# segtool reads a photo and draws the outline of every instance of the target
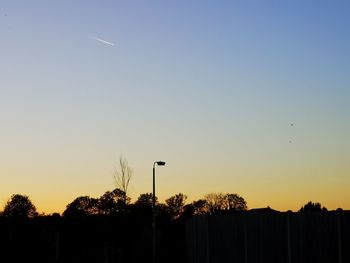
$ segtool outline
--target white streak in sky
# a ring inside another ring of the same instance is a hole
[[[92,39],[96,39],[95,40],[108,45],[113,46],[116,44],[107,41],[100,38],[95,37],[91,37]]]

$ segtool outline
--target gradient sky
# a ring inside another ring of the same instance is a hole
[[[160,159],[167,162],[166,167],[157,167],[157,190],[160,201],[179,192],[187,194],[191,202],[211,192],[237,193],[247,200],[249,208],[270,206],[279,210],[297,210],[308,201],[320,202],[329,209],[350,208],[350,1],[297,0],[287,1],[94,1],[2,0],[0,6],[0,210],[13,193],[28,194],[40,212],[63,212],[67,204],[83,194],[96,198],[115,187],[112,175],[121,154],[127,158],[134,172],[130,185],[130,194],[134,201],[140,193],[152,192],[152,163]],[[93,38],[99,38],[114,44],[108,45]]]

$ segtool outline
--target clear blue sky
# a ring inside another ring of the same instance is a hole
[[[229,192],[241,194],[248,202],[249,207],[270,206],[279,210],[298,209],[309,200],[318,201],[330,209],[340,207],[350,209],[350,195],[348,188],[350,181],[350,1],[85,1],[31,1],[5,0],[0,3],[0,199],[2,206],[13,193],[28,194],[40,211],[61,212],[76,196],[87,195],[96,197],[114,188],[112,176],[119,155],[123,154],[134,169],[134,176],[130,184],[133,201],[140,193],[151,192],[152,161],[164,159],[168,166],[157,168],[157,190],[161,200],[179,192],[187,194],[190,200],[197,199],[210,192]],[[103,43],[95,38],[111,42],[114,46]]]

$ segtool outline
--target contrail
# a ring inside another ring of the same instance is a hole
[[[107,41],[100,38],[95,37],[91,37],[91,38],[96,40],[102,43],[112,46],[116,45],[115,44]]]

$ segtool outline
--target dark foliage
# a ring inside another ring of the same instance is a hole
[[[72,203],[71,203],[67,205],[66,209],[63,213],[64,218],[65,217],[71,217],[80,218],[98,214],[99,210],[99,200],[88,196],[84,196],[76,198]]]
[[[225,213],[230,212],[245,211],[247,210],[247,206],[246,202],[243,198],[236,194],[209,193],[205,197],[205,201],[206,201],[203,208],[206,213],[209,214],[213,214],[225,212]]]
[[[140,195],[136,201],[135,204],[136,207],[143,208],[152,208],[152,197],[153,197],[152,193],[143,193],[145,194],[140,194]],[[157,198],[156,196],[156,203],[158,203]]]
[[[315,203],[314,203],[310,201],[302,207],[300,207],[302,208],[298,211],[302,213],[319,212],[326,212],[327,210],[327,208],[321,206],[321,204],[317,202]]]
[[[186,203],[187,196],[181,193],[179,193],[165,200],[166,205],[166,209],[172,219],[176,219],[179,218],[184,211],[185,201]]]
[[[107,215],[114,215],[124,213],[126,212],[128,204],[130,203],[130,198],[126,196],[125,192],[117,188],[117,189],[113,190],[112,192],[108,191],[98,199],[98,209],[100,214]]]
[[[2,216],[6,217],[17,218],[32,218],[36,216],[37,215],[36,210],[36,208],[32,203],[28,196],[25,195],[15,194],[11,196],[10,200],[6,203]]]

